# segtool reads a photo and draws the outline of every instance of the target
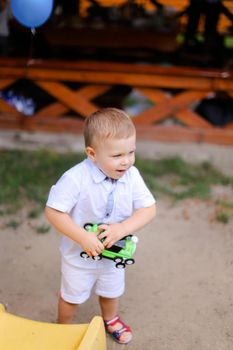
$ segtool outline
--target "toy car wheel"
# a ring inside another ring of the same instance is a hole
[[[86,252],[82,252],[81,251],[80,256],[85,259],[89,258],[89,256]]]
[[[135,263],[135,260],[133,259],[126,259],[125,262],[126,265],[131,265]]]
[[[120,262],[116,264],[116,268],[123,269],[125,268],[125,264],[122,262]]]
[[[96,255],[98,256],[93,256],[92,259],[96,261],[98,261],[102,259],[102,256],[100,255]]]
[[[114,258],[114,262],[118,263],[122,263],[123,261],[123,259],[119,257],[115,257],[117,258]]]
[[[87,223],[84,225],[84,229],[88,231],[88,230],[92,228],[93,224],[91,223]]]

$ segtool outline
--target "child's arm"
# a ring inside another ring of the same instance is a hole
[[[149,207],[139,209],[134,212],[132,216],[120,223],[114,224],[105,225],[105,224],[99,226],[99,230],[106,230],[97,237],[100,239],[105,238],[103,243],[106,248],[110,248],[115,242],[126,236],[135,232],[143,227],[153,219],[156,213],[156,205],[154,204]]]
[[[49,222],[60,232],[74,241],[79,244],[86,253],[91,256],[95,256],[100,254],[104,248],[104,247],[100,240],[97,238],[95,233],[87,232],[81,227],[77,225],[67,213],[64,213],[49,207],[46,207],[45,214]]]

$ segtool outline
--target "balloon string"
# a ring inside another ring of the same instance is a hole
[[[31,32],[33,36],[35,36],[36,32],[35,28],[31,28]]]
[[[34,58],[34,38],[36,34],[36,32],[35,28],[31,28],[30,33],[31,31],[30,40],[29,52],[29,56],[28,60],[27,65],[29,65],[33,62]]]

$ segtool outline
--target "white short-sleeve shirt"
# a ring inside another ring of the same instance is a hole
[[[121,222],[131,216],[136,209],[152,206],[155,202],[155,199],[145,184],[137,168],[133,166],[113,185],[110,181],[106,181],[106,176],[90,159],[85,160],[68,170],[51,189],[48,197],[47,206],[62,212],[68,213],[77,224],[83,227],[85,223],[114,223]],[[80,257],[82,249],[77,243],[63,235],[61,243],[61,251],[63,258],[67,262],[75,266],[83,266],[87,263],[89,264],[97,263],[90,259],[86,261]],[[113,208],[110,216],[106,217],[106,209],[109,193],[113,191]]]

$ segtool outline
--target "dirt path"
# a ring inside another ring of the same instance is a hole
[[[138,234],[140,241],[136,257],[136,264],[127,268],[127,288],[121,304],[121,313],[134,330],[134,341],[126,347],[117,345],[108,338],[108,350],[122,349],[137,350],[233,350],[233,227],[232,223],[225,225],[212,220],[214,208],[208,203],[204,203],[197,200],[187,200],[174,206],[164,200],[159,200],[157,219]],[[0,274],[1,278],[0,291],[0,302],[7,304],[9,311],[35,320],[54,321],[56,314],[56,303],[59,284],[59,235],[53,230],[46,234],[35,233],[35,227],[46,222],[43,216],[34,220],[27,219],[26,208],[18,215],[22,224],[15,230],[6,225],[12,218],[8,216],[0,216]],[[158,144],[142,142],[138,147],[140,153],[153,157],[176,154],[179,150],[182,156],[194,161],[209,160],[226,172],[233,174],[233,163],[232,148],[201,145],[186,145],[181,153],[181,145]],[[92,316],[99,313],[95,295],[86,304],[81,307],[76,319],[77,323],[88,322]],[[45,140],[35,143],[36,134],[30,143],[29,135],[15,137],[17,147],[38,147],[41,143],[46,144]],[[71,142],[70,136],[66,141],[60,137],[58,147],[79,150],[82,145],[82,141]],[[9,140],[9,147],[16,147],[10,137],[0,136],[0,147],[6,147]],[[49,147],[55,147],[55,139],[47,139]]]

